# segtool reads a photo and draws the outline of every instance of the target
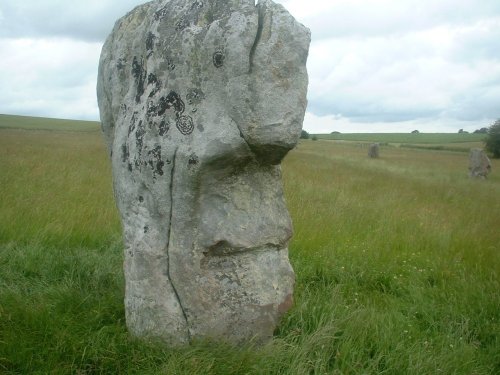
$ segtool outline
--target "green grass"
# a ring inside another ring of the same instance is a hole
[[[274,340],[264,347],[236,347],[200,341],[189,347],[174,349],[137,341],[129,336],[124,323],[122,259],[120,224],[112,196],[110,166],[99,131],[70,132],[0,129],[0,322],[0,374],[498,374],[500,368],[500,163],[493,159],[493,172],[487,181],[470,180],[467,176],[467,154],[382,146],[380,159],[369,159],[364,148],[327,141],[304,141],[288,155],[283,165],[286,198],[294,223],[295,234],[290,246],[290,258],[296,273],[295,304],[279,325]]]

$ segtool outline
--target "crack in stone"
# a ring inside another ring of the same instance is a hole
[[[168,234],[166,251],[167,253],[167,275],[171,285],[180,307],[186,324],[186,331],[188,342],[191,342],[191,337],[188,322],[187,315],[183,306],[180,298],[170,274],[170,253],[169,253],[172,228],[173,208],[174,199],[173,198],[174,178],[176,162],[178,147],[174,150],[174,153],[172,160],[172,166],[170,180],[170,213]]]
[[[264,12],[260,3],[256,5],[256,6],[258,13],[258,23],[256,36],[253,44],[250,51],[249,60],[249,73],[251,74],[253,70],[253,65],[254,57],[256,50],[261,38],[264,25]]]

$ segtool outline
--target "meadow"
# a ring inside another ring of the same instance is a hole
[[[221,343],[197,342],[186,348],[168,348],[132,339],[125,328],[123,301],[122,247],[119,218],[113,200],[110,164],[97,123],[67,125],[59,130],[46,119],[49,129],[36,130],[37,119],[28,119],[29,127],[0,123],[0,374],[419,374],[500,374],[500,162],[492,159],[493,171],[488,180],[472,180],[467,177],[468,157],[464,152],[381,146],[380,159],[368,159],[366,149],[350,142],[304,140],[283,162],[285,194],[294,225],[294,236],[290,244],[290,258],[296,273],[295,304],[281,322],[272,341],[261,348],[252,344],[235,348]]]
[[[330,134],[317,134],[318,139],[344,141],[367,142],[378,142],[383,143],[406,144],[454,144],[468,142],[480,142],[485,138],[485,134],[463,133],[415,133],[417,134],[408,133],[335,133]]]

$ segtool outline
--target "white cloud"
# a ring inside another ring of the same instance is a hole
[[[93,41],[102,41],[111,31],[115,21],[136,6],[146,1],[139,0],[94,0],[78,1],[56,0],[2,0],[0,7],[0,12],[4,13],[5,21],[0,30],[0,36],[9,37],[69,37],[82,40]]]
[[[396,34],[412,31],[417,31],[442,25],[453,24],[458,25],[467,24],[479,19],[486,19],[500,12],[500,2],[496,0],[441,0],[437,1],[433,0],[337,0],[333,1],[315,0],[286,0],[281,2],[303,23],[310,26],[316,40],[332,37],[355,36],[370,36]]]
[[[0,113],[28,114],[57,117],[88,119],[94,119],[98,117],[95,95],[95,85],[97,73],[96,64],[100,54],[101,44],[65,39],[0,39],[0,53],[3,57],[0,61],[0,81],[4,89],[0,91]]]
[[[500,103],[496,88],[500,87],[500,59],[491,58],[485,51],[494,50],[495,46],[482,44],[478,53],[471,42],[466,55],[462,46],[464,34],[473,40],[476,32],[481,35],[498,34],[494,24],[480,23],[466,27],[443,26],[389,36],[331,38],[314,42],[311,48],[308,68],[310,75],[309,97],[310,101],[309,111],[318,115],[333,113],[354,118],[359,122],[376,121],[390,122],[413,119],[421,119],[453,114],[459,119],[478,120],[500,116],[500,106],[489,103]]]

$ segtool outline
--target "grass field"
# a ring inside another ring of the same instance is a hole
[[[419,133],[415,134],[407,133],[351,133],[349,134],[335,133],[333,134],[319,134],[316,136],[320,139],[363,142],[369,142],[392,143],[399,144],[403,143],[416,144],[445,144],[471,142],[480,142],[485,138],[485,134],[453,133]]]
[[[415,134],[407,133],[353,133],[347,134],[335,133],[333,134],[320,134],[316,135],[316,139],[328,140],[339,143],[353,143],[359,146],[366,146],[371,143],[378,143],[389,146],[428,150],[462,152],[468,153],[471,148],[483,148],[484,144],[485,134],[453,133],[419,133]]]
[[[283,162],[285,193],[296,231],[290,246],[290,258],[296,274],[295,304],[279,325],[274,340],[264,347],[236,347],[200,341],[186,348],[170,349],[136,341],[128,335],[124,324],[122,258],[120,226],[113,199],[110,166],[100,133],[93,124],[79,132],[22,130],[0,127],[0,374],[496,374],[500,371],[500,162],[492,159],[493,171],[487,181],[470,180],[467,176],[467,157],[465,153],[382,146],[380,159],[368,159],[365,148],[328,141],[303,141]]]

